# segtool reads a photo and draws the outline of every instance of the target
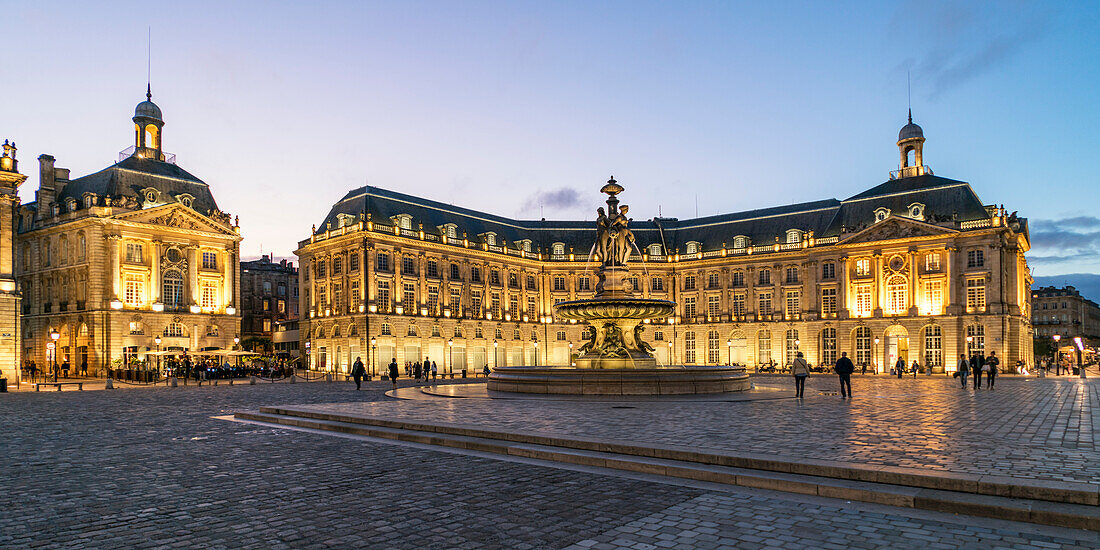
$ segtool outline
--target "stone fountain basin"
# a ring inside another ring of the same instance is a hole
[[[554,305],[557,316],[567,319],[590,321],[610,319],[624,319],[637,320],[667,317],[673,314],[675,310],[675,303],[671,301],[635,298],[597,298],[564,302]]]

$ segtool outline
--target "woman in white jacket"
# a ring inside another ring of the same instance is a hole
[[[810,373],[810,369],[808,364],[804,358],[803,353],[799,351],[792,363],[791,372],[795,379],[796,385],[796,398],[803,398],[804,394],[805,382]]]

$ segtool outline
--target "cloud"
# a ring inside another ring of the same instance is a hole
[[[532,212],[544,208],[554,210],[567,210],[581,206],[581,193],[576,189],[568,187],[563,187],[553,190],[539,191],[530,196],[524,203],[521,212]]]
[[[1055,286],[1060,287],[1068,285],[1075,286],[1084,297],[1095,300],[1100,299],[1100,275],[1088,273],[1070,273],[1066,274],[1049,276],[1036,276],[1033,288],[1038,288],[1044,286]]]
[[[1088,216],[1078,216],[1060,219],[1034,220],[1031,224],[1031,233],[1032,253],[1028,257],[1029,262],[1036,264],[1049,264],[1082,261],[1100,262],[1100,218]]]

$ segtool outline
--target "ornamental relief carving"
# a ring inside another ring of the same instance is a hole
[[[175,211],[171,211],[164,215],[153,218],[150,223],[171,227],[196,230],[202,228],[186,216],[182,215]]]

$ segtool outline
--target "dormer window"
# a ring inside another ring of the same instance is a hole
[[[519,242],[523,251],[528,253],[531,252],[532,246],[532,242],[529,240],[524,240]]]
[[[352,225],[356,223],[356,217],[346,213],[342,213],[337,215],[337,226],[340,227],[348,226]]]
[[[485,243],[491,246],[497,246],[497,241],[496,234],[491,232],[484,234]]]
[[[401,214],[394,217],[395,224],[400,228],[406,230],[412,230],[412,216],[405,214]]]
[[[662,247],[660,243],[650,244],[647,248],[648,254],[654,256],[658,256],[662,255]]]
[[[156,189],[152,188],[145,188],[142,192],[145,202],[150,203],[155,203],[159,201],[159,193]]]
[[[742,249],[747,248],[748,244],[748,238],[745,236],[736,236],[733,240],[733,247],[736,249]]]
[[[914,203],[908,206],[909,213],[909,217],[919,220],[924,220],[924,215],[925,205],[918,203]]]
[[[457,238],[457,225],[453,224],[446,224],[444,227],[444,231],[447,238],[453,239]]]
[[[179,194],[176,198],[183,206],[188,208],[192,208],[194,197],[188,194]]]
[[[72,212],[76,210],[77,206],[77,202],[74,198],[70,198],[66,200],[66,208],[68,212]]]
[[[884,208],[879,208],[874,211],[875,223],[883,221],[889,217],[891,213],[890,209]]]
[[[83,198],[83,203],[85,208],[90,208],[94,206],[96,202],[96,195],[92,193],[85,193],[82,198]]]
[[[694,241],[686,243],[686,254],[697,254],[699,251],[699,247],[700,243]]]
[[[553,243],[552,248],[552,254],[557,255],[565,255],[565,247],[564,243],[559,242],[557,243]]]
[[[796,229],[792,229],[787,231],[786,236],[786,242],[789,244],[795,244],[801,242],[802,238],[802,232]]]

